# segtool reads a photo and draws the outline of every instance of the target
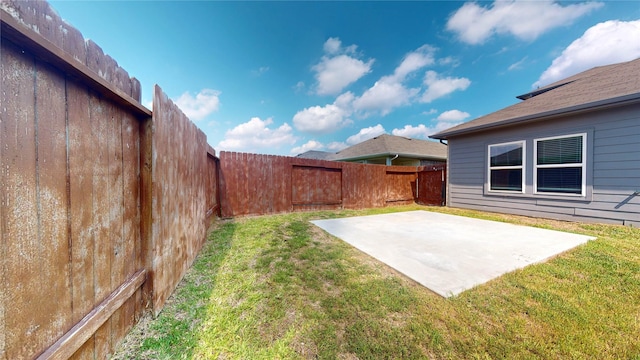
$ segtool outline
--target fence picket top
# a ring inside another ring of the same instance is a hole
[[[141,105],[139,91],[133,92],[133,87],[140,89],[139,80],[130,78],[126,70],[118,66],[116,61],[103,53],[101,48],[91,40],[85,40],[80,32],[72,26],[62,20],[46,1],[26,0],[19,1],[0,1],[0,17],[2,24],[2,37],[9,39],[59,67],[65,72],[71,74],[89,83],[93,87],[98,83],[97,90],[121,104],[149,116],[148,110]]]

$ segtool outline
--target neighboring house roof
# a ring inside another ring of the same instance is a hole
[[[446,160],[447,156],[447,150],[446,146],[440,143],[432,141],[414,139],[398,136],[383,134],[342,150],[336,153],[331,160],[356,160],[382,156],[392,156],[399,155],[405,157],[411,157],[421,159]]]
[[[296,157],[309,159],[322,160],[332,160],[332,157],[336,154],[329,152],[313,150],[310,150],[303,153],[297,155]]]
[[[605,107],[640,102],[640,58],[632,61],[593,68],[518,97],[522,102],[468,122],[445,130],[430,136],[436,139],[445,139],[454,136],[522,122],[545,120],[557,116],[569,113],[592,110]]]

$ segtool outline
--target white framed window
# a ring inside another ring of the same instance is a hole
[[[586,157],[587,133],[574,134],[561,136],[534,139],[534,192],[537,194],[551,194],[585,196],[586,192]]]
[[[515,192],[524,193],[525,169],[525,140],[512,142],[488,145],[488,175],[489,191],[494,192]]]

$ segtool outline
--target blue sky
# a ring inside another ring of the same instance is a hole
[[[52,7],[69,23],[95,42],[133,76],[141,81],[143,105],[151,107],[153,85],[157,83],[206,134],[209,142],[217,151],[236,151],[284,155],[294,155],[309,150],[336,151],[382,133],[425,139],[432,133],[481,116],[518,102],[515,96],[594,66],[640,58],[640,5],[639,1],[561,2],[541,1],[464,2],[450,1],[398,2],[314,2],[50,1]]]

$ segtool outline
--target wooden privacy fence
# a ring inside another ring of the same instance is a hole
[[[279,213],[304,210],[337,209],[345,208],[354,209],[381,207],[391,204],[418,203],[441,205],[443,203],[440,178],[444,175],[444,166],[421,167],[370,165],[276,156],[230,152],[221,152],[219,173],[221,216],[226,217]]]
[[[49,347],[48,355],[71,354],[82,344],[79,355],[97,353],[108,354],[114,345],[112,340],[123,337],[144,308],[140,281],[131,281],[136,273],[144,268],[141,247],[139,180],[140,124],[150,118],[151,112],[137,105],[139,98],[139,84],[113,62],[109,62],[96,44],[85,41],[77,32],[66,30],[60,40],[84,62],[72,60],[88,74],[110,71],[107,79],[93,78],[105,87],[97,89],[61,70],[58,64],[69,60],[69,54],[58,51],[63,57],[54,56],[51,42],[29,32],[13,18],[2,12],[1,64],[2,68],[2,118],[0,134],[2,201],[2,297],[0,301],[0,354],[7,359],[31,358]],[[124,304],[116,309],[109,307],[97,317],[83,319],[116,289],[126,283],[135,284]],[[81,342],[75,337],[72,351],[50,346],[74,326],[83,322],[92,325],[92,334]],[[35,19],[22,19],[42,25],[51,14],[42,3],[34,3],[42,13]],[[119,104],[103,96],[105,88],[121,95]],[[29,9],[18,8],[27,16]],[[45,46],[28,43],[38,41]]]
[[[382,207],[391,204],[418,202],[442,204],[438,180],[444,176],[444,169],[354,164],[274,156],[222,152],[219,160],[204,135],[156,85],[154,91],[152,112],[140,104],[140,84],[90,40],[86,42],[80,32],[62,21],[45,1],[4,1],[0,2],[1,38],[0,191],[0,359],[49,358],[104,359],[110,354],[147,308],[157,315],[201,249],[209,223],[216,217],[323,209]]]
[[[218,206],[215,173],[217,167],[213,150],[208,146],[205,135],[156,86],[153,113],[140,104],[140,84],[91,41],[85,41],[80,32],[67,24],[43,1],[1,1],[0,6],[1,34],[0,179],[0,280],[0,359],[59,358],[106,359],[147,307],[158,313],[203,244],[208,223]]]

